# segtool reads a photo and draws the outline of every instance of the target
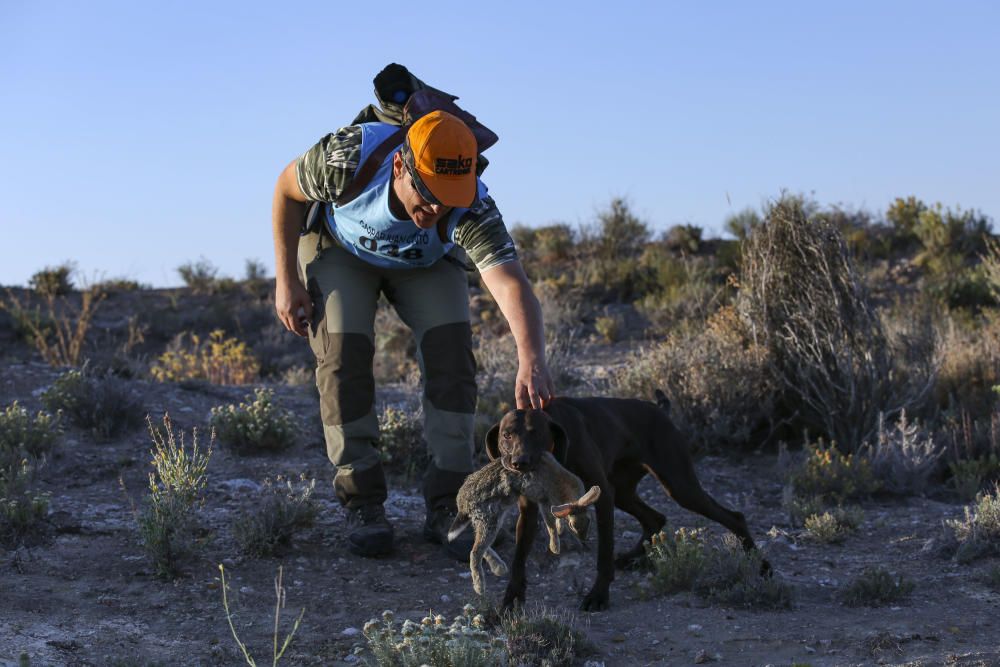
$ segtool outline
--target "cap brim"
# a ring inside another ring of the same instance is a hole
[[[434,174],[428,174],[417,170],[423,186],[427,188],[434,197],[444,205],[453,208],[466,208],[475,203],[477,188],[475,174],[468,178],[449,178]]]

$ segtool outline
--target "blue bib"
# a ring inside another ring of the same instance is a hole
[[[342,207],[328,202],[324,207],[326,223],[329,231],[342,247],[367,262],[383,268],[408,268],[430,266],[443,257],[453,246],[454,229],[468,208],[453,209],[446,218],[444,242],[438,235],[438,227],[424,230],[408,219],[402,220],[393,216],[389,206],[393,158],[398,149],[387,156],[363,191]],[[397,126],[381,123],[366,123],[360,125],[363,133],[359,165],[364,163],[373,150],[397,130]],[[481,199],[488,193],[485,185],[477,179],[477,198]]]

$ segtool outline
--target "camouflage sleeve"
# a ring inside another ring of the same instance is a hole
[[[322,138],[320,141],[298,158],[296,165],[296,173],[299,186],[309,200],[316,201],[332,202],[341,194],[350,181],[359,165],[362,133],[358,126],[347,126]]]
[[[479,205],[470,209],[457,224],[454,234],[454,242],[463,247],[480,272],[499,265],[518,259],[514,244],[492,197],[486,196],[481,201]]]

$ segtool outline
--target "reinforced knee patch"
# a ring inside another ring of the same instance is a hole
[[[425,394],[431,405],[440,410],[462,413],[475,413],[477,390],[475,380],[476,364],[472,349],[471,328],[469,322],[457,322],[430,328],[424,334],[420,343],[425,375]]]
[[[368,414],[374,405],[375,387],[373,372],[374,345],[366,335],[355,333],[329,333],[326,352],[322,360],[318,360],[317,373],[317,385],[320,395],[321,414],[323,423],[329,425],[341,425],[361,418]]]

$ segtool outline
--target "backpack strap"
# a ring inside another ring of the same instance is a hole
[[[378,169],[389,154],[403,143],[407,131],[406,127],[401,127],[381,143],[372,151],[364,162],[358,168],[349,184],[335,201],[337,206],[343,206],[357,197],[371,181]]]

